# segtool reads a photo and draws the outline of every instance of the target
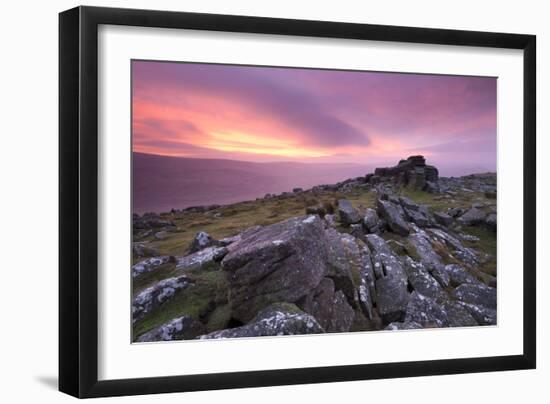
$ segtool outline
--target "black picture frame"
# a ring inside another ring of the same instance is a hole
[[[85,7],[77,7],[59,14],[59,303],[59,391],[81,398],[267,386],[481,372],[536,368],[536,238],[536,36],[528,35],[404,27],[302,20],[142,10]],[[98,147],[98,28],[100,24],[201,30],[382,41],[518,49],[523,50],[524,71],[523,110],[524,171],[523,296],[523,355],[489,357],[291,369],[98,381]]]

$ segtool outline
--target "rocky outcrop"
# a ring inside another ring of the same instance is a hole
[[[481,305],[477,305],[469,303],[465,303],[460,301],[458,303],[466,310],[470,313],[470,314],[476,321],[480,325],[497,325],[497,313],[496,309],[491,308]]]
[[[205,333],[205,327],[203,324],[189,316],[183,316],[172,320],[145,333],[138,337],[137,342],[171,341],[173,340],[192,339]]]
[[[461,303],[451,300],[444,300],[439,302],[442,308],[446,311],[448,320],[448,327],[462,327],[477,326],[481,324],[475,318]]]
[[[139,293],[133,300],[132,307],[133,322],[135,323],[142,318],[148,313],[162,304],[174,296],[176,292],[178,292],[186,288],[190,285],[189,279],[185,276],[180,276],[171,278],[165,279]]]
[[[476,326],[478,323],[471,314],[460,305],[449,300],[439,300],[425,296],[417,292],[413,292],[407,308],[405,322],[412,322],[421,324],[423,328],[438,327],[455,327]]]
[[[473,207],[457,219],[462,224],[468,226],[478,225],[484,222],[486,215],[483,211],[475,207]]]
[[[457,207],[453,207],[455,208],[451,208],[447,211],[447,215],[451,216],[452,218],[456,218],[465,213],[465,211],[463,208]]]
[[[429,272],[422,263],[416,262],[409,257],[405,261],[405,266],[407,273],[408,280],[413,289],[424,296],[435,298],[446,298],[447,296],[443,288],[440,284]]]
[[[373,176],[369,179],[372,183],[376,183],[390,181],[394,184],[400,186],[405,186],[417,190],[426,190],[427,187],[431,191],[436,190],[439,177],[439,173],[436,167],[426,164],[424,156],[411,156],[404,160],[400,160],[397,166],[381,168],[376,168]]]
[[[387,323],[398,321],[402,321],[406,312],[406,308],[410,297],[407,288],[407,281],[394,276],[388,276],[376,280],[376,299],[379,316]]]
[[[364,231],[368,233],[376,233],[380,231],[382,226],[381,227],[377,211],[371,208],[366,208],[362,223]]]
[[[423,228],[427,227],[433,224],[429,212],[420,208],[416,210],[404,208],[405,217],[411,222]]]
[[[366,317],[371,321],[374,317],[374,313],[376,302],[376,285],[375,287],[376,277],[374,271],[374,267],[372,253],[366,244],[361,247],[361,264],[359,273],[360,277],[358,289],[358,297],[361,308]]]
[[[472,284],[476,285],[481,283],[475,276],[470,273],[463,267],[459,265],[455,264],[444,265],[444,270],[449,276],[450,280],[450,284],[454,287],[464,284]]]
[[[348,332],[351,326],[354,318],[354,312],[352,308],[348,303],[347,298],[341,290],[335,291],[334,281],[330,278],[324,278],[315,290],[298,303],[299,306],[303,311],[312,315],[326,332]]]
[[[433,299],[425,296],[415,291],[412,294],[406,310],[405,322],[415,322],[422,325],[424,328],[448,326],[449,322],[446,311]]]
[[[444,226],[450,226],[453,222],[453,217],[452,217],[448,214],[444,212],[435,212],[433,216],[438,223]]]
[[[359,223],[361,219],[359,212],[352,205],[350,201],[343,199],[338,201],[338,212],[341,224],[348,226],[352,224]]]
[[[401,235],[405,236],[409,234],[410,229],[408,223],[406,222],[401,210],[401,207],[389,201],[378,199],[377,204],[378,211],[379,215],[385,219],[387,223],[389,228],[394,232]]]
[[[220,245],[219,241],[212,238],[208,233],[202,231],[197,233],[191,243],[189,249],[189,253],[193,253],[204,249],[208,247],[216,246]]]
[[[375,285],[376,297],[375,299],[379,315],[387,323],[395,321],[402,321],[405,313],[409,298],[409,292],[407,286],[407,275],[400,259],[394,255],[387,244],[384,239],[374,234],[369,234],[367,237],[367,242],[372,254],[373,272],[376,278]]]
[[[405,322],[393,322],[388,325],[385,329],[386,330],[392,331],[401,330],[407,330],[420,329],[424,328],[421,324],[414,321],[409,321]]]
[[[461,302],[478,306],[483,306],[492,309],[496,309],[497,301],[496,289],[480,283],[472,284],[464,283],[466,284],[459,285],[452,293],[453,297],[454,297]]]
[[[460,177],[455,177],[439,178],[439,184],[441,192],[457,192],[457,191],[470,193],[473,192],[478,192],[483,193],[487,196],[496,198],[497,188],[497,178],[495,173],[486,173],[482,174],[476,174]]]
[[[425,265],[428,270],[431,271],[443,265],[442,259],[440,255],[435,252],[432,242],[432,239],[424,232],[418,232],[420,233],[415,233],[409,236],[407,239],[409,243],[414,249],[414,251],[420,262]]]
[[[354,274],[359,272],[361,264],[361,258],[359,247],[355,238],[348,234],[344,234],[332,229],[326,229],[325,236],[328,243],[327,258],[327,275],[333,279],[337,289],[342,290],[345,295],[351,303],[355,303],[357,299],[356,285],[354,279]]]
[[[246,323],[259,311],[270,304],[278,302],[295,302],[315,289],[328,272],[327,262],[328,246],[321,218],[312,215],[295,218],[261,228],[244,236],[232,246],[231,251],[222,259],[222,269],[228,273],[229,287],[229,299],[235,318]]]
[[[152,271],[164,265],[171,263],[175,263],[176,259],[172,256],[159,256],[157,257],[152,257],[144,260],[132,266],[132,277],[135,278],[141,275]]]
[[[322,333],[325,331],[314,317],[298,309],[295,305],[287,303],[278,303],[268,306],[262,310],[246,325],[230,329],[218,331],[198,337],[201,339],[228,338],[268,336],[296,335]]]
[[[407,276],[401,260],[392,252],[387,242],[381,237],[374,234],[366,235],[368,245],[372,254],[373,270],[377,279],[389,276],[399,278],[405,280]]]
[[[189,255],[177,258],[177,262],[176,269],[182,271],[186,271],[198,269],[202,269],[205,270],[219,267],[219,263],[228,252],[227,247],[207,247]]]
[[[477,266],[479,262],[476,252],[471,248],[466,247],[461,243],[459,239],[450,234],[440,229],[431,228],[428,229],[426,234],[430,234],[433,241],[442,245],[451,253],[453,254],[451,258],[455,258],[470,266]]]

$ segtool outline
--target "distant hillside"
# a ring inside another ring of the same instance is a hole
[[[140,214],[147,211],[159,212],[168,211],[173,208],[180,209],[190,206],[212,204],[225,204],[254,199],[263,196],[267,193],[280,193],[298,187],[306,189],[319,184],[332,184],[352,177],[363,176],[373,170],[375,166],[352,164],[310,163],[280,162],[261,163],[216,159],[199,159],[162,156],[138,153],[133,153],[133,211]]]

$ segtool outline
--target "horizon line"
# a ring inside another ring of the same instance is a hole
[[[299,161],[295,160],[255,161],[226,158],[198,157],[180,156],[168,155],[164,154],[150,153],[132,150],[132,154],[140,154],[150,156],[160,157],[181,159],[198,160],[216,160],[229,161],[249,163],[256,164],[270,164],[287,163],[302,164],[306,165],[311,164],[336,165],[345,165],[364,166],[368,166],[369,163],[340,162],[331,162]]]

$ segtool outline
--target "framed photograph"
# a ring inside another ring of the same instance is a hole
[[[535,225],[535,72],[536,38],[528,35],[157,11],[79,7],[59,14],[60,142],[60,257],[59,390],[79,398],[433,375],[536,368]]]

